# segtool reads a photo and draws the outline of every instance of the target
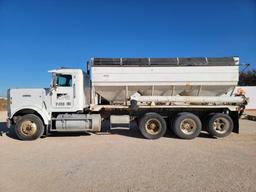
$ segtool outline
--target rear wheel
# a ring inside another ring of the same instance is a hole
[[[29,115],[25,115],[20,118],[15,127],[15,132],[17,136],[20,140],[34,140],[42,136],[44,132],[44,125],[41,119],[37,116],[32,114],[27,114]]]
[[[172,129],[176,136],[183,139],[192,139],[196,137],[200,134],[202,127],[202,125],[200,119],[195,115],[194,114],[185,112],[186,113],[180,113],[176,116]]]
[[[147,113],[140,119],[139,124],[139,128],[143,136],[148,139],[157,139],[163,136],[166,132],[166,123],[163,117],[160,115],[156,113]]]
[[[230,116],[226,114],[221,113],[217,113],[210,116],[210,117],[207,128],[208,133],[213,136],[218,137],[224,137],[228,135],[232,132],[233,128],[233,122]]]

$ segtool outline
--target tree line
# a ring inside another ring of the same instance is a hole
[[[241,72],[239,76],[239,83],[237,83],[241,86],[256,86],[256,69],[250,69],[252,70],[248,70],[244,72]]]

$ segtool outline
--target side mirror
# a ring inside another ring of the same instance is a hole
[[[52,76],[52,82],[51,87],[51,91],[54,90],[56,90],[57,86],[58,86],[57,81],[57,77],[56,73],[53,73]]]

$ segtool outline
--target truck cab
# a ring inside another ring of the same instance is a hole
[[[83,111],[85,107],[89,107],[89,95],[84,94],[89,92],[89,91],[85,89],[90,89],[89,84],[87,76],[82,70],[78,69],[56,69],[58,70],[53,70],[49,71],[52,75],[52,80],[49,93],[49,98],[50,102],[47,104],[51,107],[51,112],[70,112]]]
[[[28,88],[10,89],[8,91],[8,128],[13,124],[17,125],[17,124],[25,115],[29,115],[30,120],[32,115],[33,121],[28,120],[23,124],[21,126],[20,133],[17,135],[24,133],[24,137],[21,139],[28,138],[34,132],[32,128],[35,127],[34,121],[37,122],[41,121],[40,126],[43,126],[43,130],[46,127],[52,126],[53,119],[57,119],[59,114],[82,113],[86,110],[88,110],[90,105],[90,81],[88,75],[84,73],[81,69],[57,69],[49,71],[52,78],[49,88],[42,88],[26,89]],[[43,134],[42,130],[37,136]],[[55,130],[57,130],[55,124],[54,126]]]

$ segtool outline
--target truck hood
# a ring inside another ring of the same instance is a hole
[[[21,109],[25,109],[36,108],[42,109],[44,106],[43,102],[47,92],[47,89],[40,88],[30,89],[23,88],[19,89],[9,89],[8,92],[8,116],[12,116],[15,113]]]

